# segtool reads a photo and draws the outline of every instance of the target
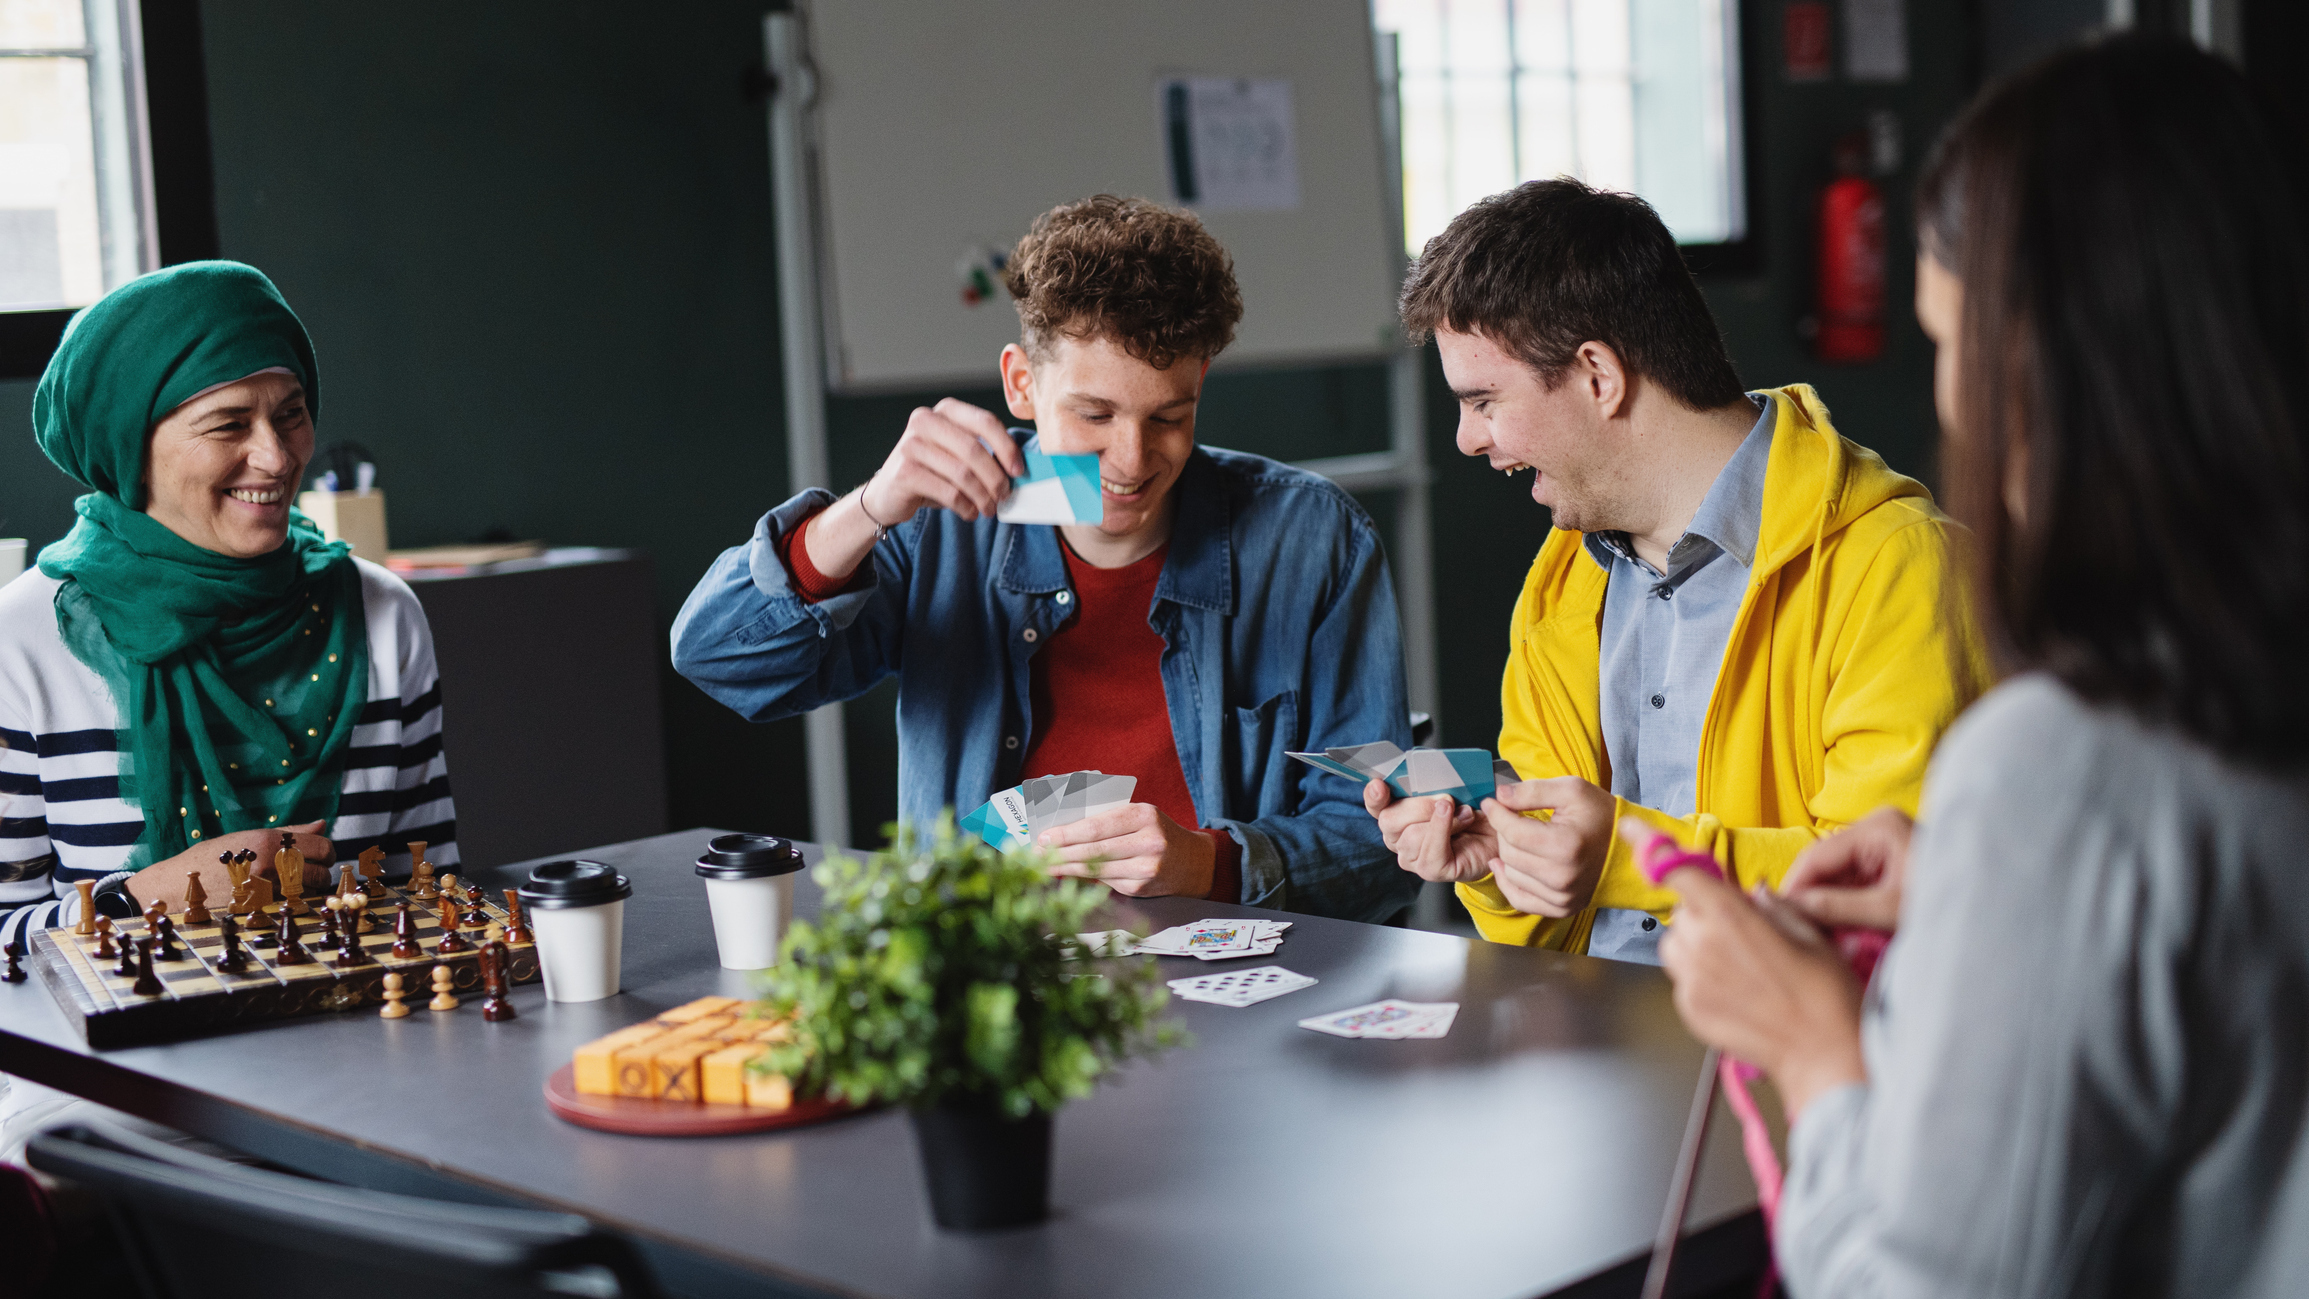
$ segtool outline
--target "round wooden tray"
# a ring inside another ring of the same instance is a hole
[[[547,1105],[559,1118],[577,1125],[614,1133],[651,1136],[725,1136],[811,1124],[856,1112],[855,1106],[822,1100],[798,1101],[783,1111],[730,1105],[678,1103],[633,1097],[581,1094],[573,1088],[573,1066],[563,1065],[548,1078],[543,1089]]]

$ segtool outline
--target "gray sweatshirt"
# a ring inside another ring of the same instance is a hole
[[[1870,1082],[1820,1096],[1795,1125],[1775,1249],[1797,1299],[1885,1296],[2309,1296],[2309,780],[2245,769],[2114,708],[2092,707],[2046,676],[2023,676],[1986,695],[1947,734],[1932,763],[1897,937],[1869,995],[1863,1032]]]

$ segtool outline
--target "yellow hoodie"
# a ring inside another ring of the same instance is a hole
[[[1928,760],[1941,732],[1990,681],[1987,661],[1958,591],[1948,523],[1922,484],[1891,471],[1876,454],[1838,436],[1810,385],[1780,388],[1754,564],[1707,710],[1697,757],[1696,815],[1679,819],[1620,800],[1615,817],[1633,814],[1724,860],[1743,886],[1778,885],[1802,847],[1887,804],[1915,813]],[[1609,789],[1599,693],[1600,630],[1608,574],[1586,553],[1580,533],[1552,531],[1535,560],[1513,616],[1499,753],[1526,779],[1572,774]],[[1674,895],[1647,884],[1615,834],[1592,906],[1571,918],[1551,920],[1516,910],[1489,876],[1457,887],[1482,935],[1494,941],[1584,952],[1597,908],[1642,909],[1665,918]]]

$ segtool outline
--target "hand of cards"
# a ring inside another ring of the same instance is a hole
[[[1135,943],[1137,954],[1168,956],[1191,956],[1207,961],[1272,954],[1280,946],[1283,933],[1291,927],[1290,922],[1253,919],[1211,919],[1163,930]]]
[[[1319,981],[1277,966],[1234,970],[1172,980],[1168,985],[1180,999],[1241,1008],[1313,985]]]
[[[1080,770],[1066,775],[1034,777],[1015,787],[1000,792],[959,820],[959,829],[976,834],[990,846],[1002,851],[1025,846],[1045,830],[1128,804],[1135,789],[1135,777]]]
[[[1412,1003],[1391,999],[1298,1021],[1299,1027],[1347,1038],[1413,1039],[1438,1039],[1446,1035],[1458,1011],[1458,1003]]]
[[[1380,742],[1331,748],[1320,752],[1292,752],[1287,755],[1310,765],[1359,781],[1382,780],[1401,797],[1447,795],[1470,807],[1493,795],[1498,783],[1514,783],[1521,778],[1509,764],[1483,749],[1414,749],[1407,752],[1388,742]]]

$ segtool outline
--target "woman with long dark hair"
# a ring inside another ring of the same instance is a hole
[[[1918,315],[1936,344],[1947,500],[1976,538],[1973,603],[2009,674],[1949,731],[1934,759],[1918,825],[1885,813],[1811,849],[1778,899],[1749,900],[1693,869],[1670,875],[1684,902],[1661,953],[1694,1033],[1769,1072],[1791,1117],[1789,1170],[1774,1248],[1795,1295],[2309,1295],[2309,397],[2309,161],[2300,136],[2225,63],[2180,43],[2128,38],[2065,52],[1991,89],[1948,131],[1919,187]],[[1898,928],[1866,997],[1828,944],[1779,912]]]

